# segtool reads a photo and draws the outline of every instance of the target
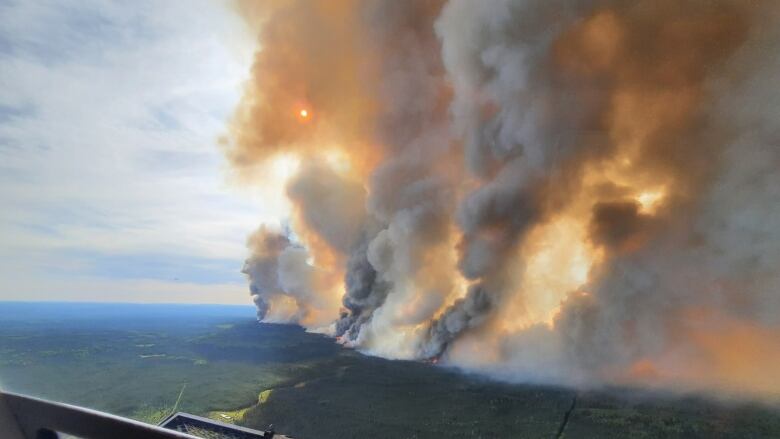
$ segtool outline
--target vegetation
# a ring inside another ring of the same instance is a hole
[[[564,437],[569,438],[591,437],[596,438],[665,438],[669,437],[684,438],[761,438],[780,437],[780,411],[753,403],[718,402],[695,397],[676,398],[655,394],[647,394],[637,391],[630,392],[623,389],[614,389],[610,391],[590,392],[579,396]]]
[[[176,410],[261,429],[273,423],[278,431],[300,438],[346,438],[521,437],[525,438],[678,437],[780,437],[780,412],[770,407],[746,403],[729,405],[699,398],[678,398],[623,389],[575,394],[573,390],[540,386],[503,384],[422,363],[372,358],[341,347],[326,337],[307,333],[295,326],[257,324],[250,309],[217,307],[194,308],[105,305],[86,311],[76,305],[42,304],[35,306],[0,303],[0,384],[3,388],[90,407],[156,424]]]

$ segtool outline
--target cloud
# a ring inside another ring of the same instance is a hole
[[[245,231],[261,219],[272,222],[277,216],[274,203],[261,203],[262,192],[240,192],[226,184],[222,157],[216,145],[240,92],[253,43],[240,32],[243,25],[223,3],[201,1],[141,2],[121,3],[94,1],[72,4],[12,1],[0,4],[0,200],[0,258],[6,267],[0,269],[0,299],[24,299],[30,290],[45,298],[45,288],[51,288],[52,299],[93,299],[89,283],[112,286],[112,300],[147,300],[178,301],[185,284],[155,280],[160,266],[190,263],[221,267],[204,278],[195,276],[192,286],[238,285],[245,248]],[[94,272],[94,267],[125,264],[124,276],[108,280]],[[58,275],[45,269],[52,266],[61,266]],[[160,290],[159,299],[146,293]],[[229,261],[234,261],[235,271],[228,270]]]

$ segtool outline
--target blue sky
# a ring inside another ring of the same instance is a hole
[[[245,254],[245,237],[261,222],[275,222],[280,208],[263,194],[230,185],[229,172],[216,142],[240,95],[254,48],[254,40],[227,2],[187,0],[110,2],[98,1],[0,1],[0,300],[65,300],[169,302],[249,303],[246,284],[240,271]]]

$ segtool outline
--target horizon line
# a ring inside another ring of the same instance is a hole
[[[140,302],[118,301],[93,301],[71,300],[34,300],[0,299],[0,304],[6,303],[29,304],[65,304],[100,305],[138,305],[142,306],[151,305],[166,305],[189,306],[216,306],[239,307],[244,307],[255,308],[251,303],[245,304],[207,302],[194,303],[192,302]]]

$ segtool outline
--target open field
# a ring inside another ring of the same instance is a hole
[[[175,409],[261,429],[272,422],[277,430],[300,438],[372,438],[497,437],[552,438],[641,437],[724,437],[780,437],[780,410],[748,403],[727,405],[694,397],[683,399],[644,394],[623,389],[583,393],[553,387],[502,384],[421,363],[371,358],[341,347],[322,335],[308,334],[294,326],[257,324],[249,307],[210,307],[107,305],[22,304],[0,303],[0,385],[7,389],[99,409],[155,423]]]

